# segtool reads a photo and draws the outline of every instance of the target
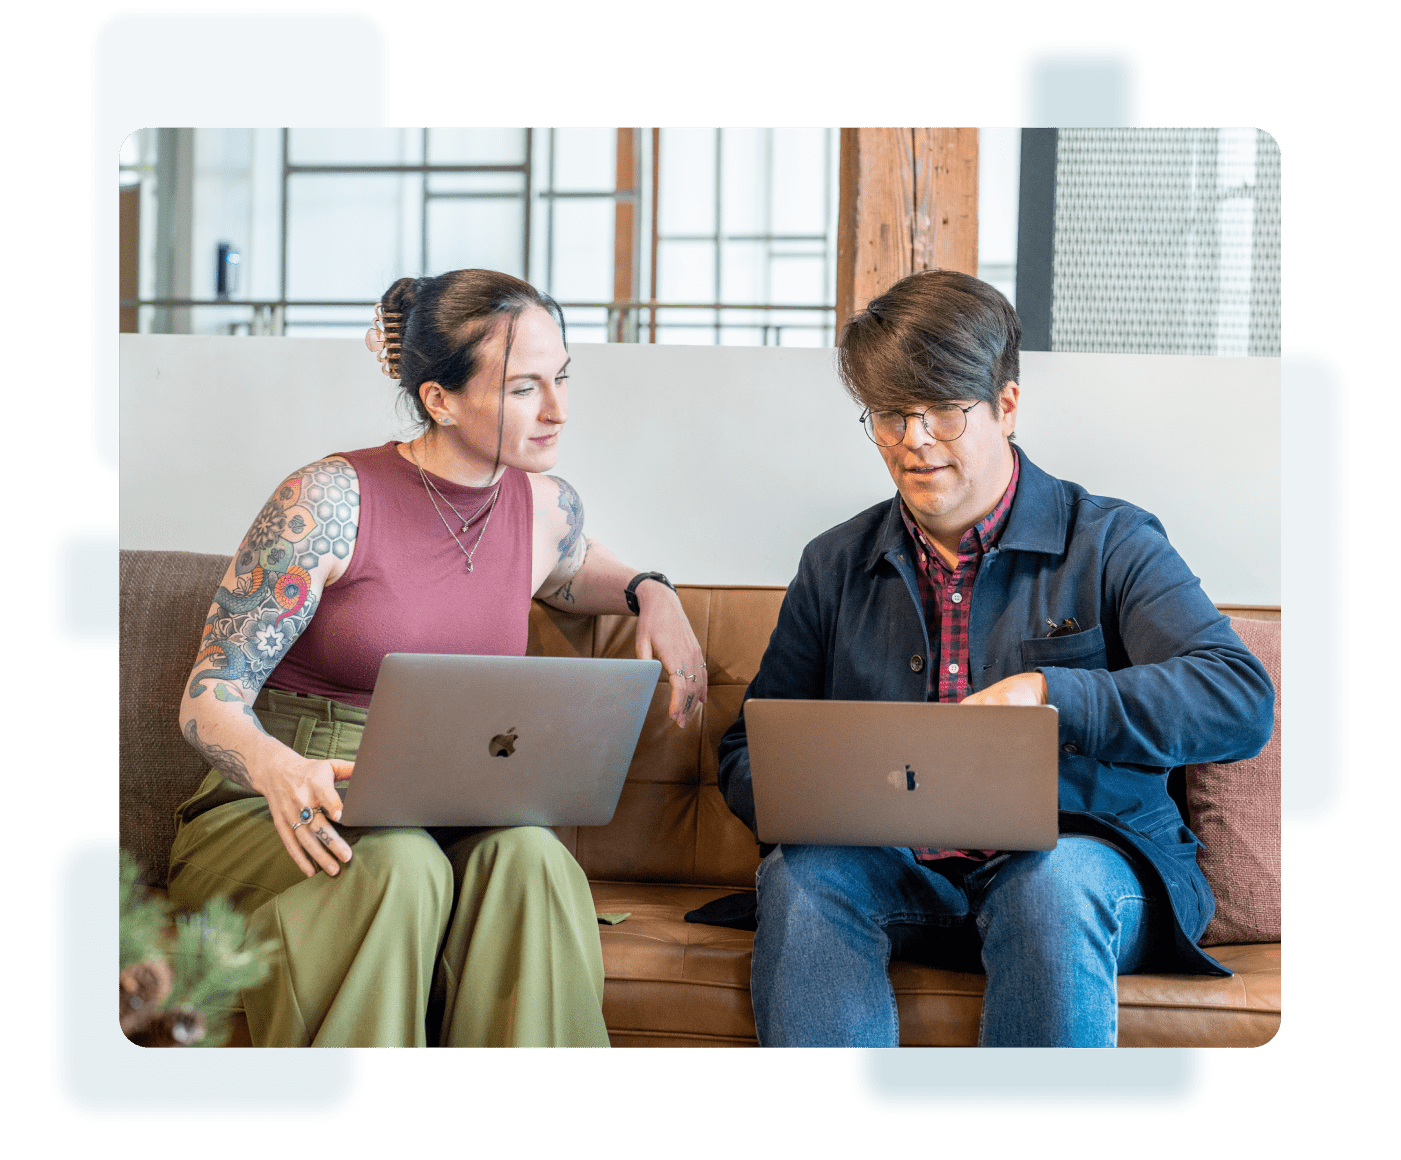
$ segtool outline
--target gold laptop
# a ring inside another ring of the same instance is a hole
[[[392,653],[381,662],[341,820],[344,825],[430,826],[602,825],[611,820],[650,704],[657,695],[661,666],[657,660],[449,655]]]
[[[758,838],[767,843],[1017,850],[1052,849],[1057,841],[1058,761],[1058,714],[1053,706],[988,706],[945,703],[751,699],[744,705]]]

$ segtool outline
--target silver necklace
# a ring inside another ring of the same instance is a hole
[[[466,558],[468,573],[473,572],[473,555],[481,543],[498,498],[501,485],[500,480],[486,501],[469,517],[464,517],[428,478],[410,442],[409,450],[429,498],[442,523]],[[437,498],[441,498],[462,524],[461,534],[466,535],[472,523],[486,511],[486,517],[471,550],[465,548],[438,506]]]

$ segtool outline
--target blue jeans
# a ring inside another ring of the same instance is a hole
[[[1117,974],[1136,971],[1170,943],[1171,918],[1167,902],[1154,899],[1127,858],[1112,846],[1089,837],[1063,834],[1054,850],[1000,854],[980,865],[917,862],[909,849],[832,846],[779,846],[761,863],[757,877],[759,915],[750,981],[759,1042],[767,1046],[898,1046],[898,1012],[887,966],[892,957],[988,975],[979,1033],[982,1046],[1116,1046],[1118,1029]]]

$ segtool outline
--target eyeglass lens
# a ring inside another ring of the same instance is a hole
[[[966,426],[966,414],[962,408],[953,404],[933,406],[920,413],[926,430],[932,438],[941,441],[953,441],[960,437]],[[868,414],[864,423],[866,432],[873,442],[881,446],[892,446],[901,442],[905,435],[907,415],[894,411],[876,411]]]

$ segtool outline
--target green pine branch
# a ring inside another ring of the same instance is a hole
[[[205,1019],[206,1035],[200,1044],[214,1047],[226,1041],[227,1010],[237,1003],[239,993],[262,982],[269,974],[277,946],[274,940],[248,947],[246,921],[225,897],[214,897],[199,914],[172,916],[170,905],[151,895],[139,879],[139,867],[127,852],[122,850],[120,873],[120,969],[151,959],[169,960],[173,974],[172,988],[161,1009],[167,1011],[196,1011]]]

